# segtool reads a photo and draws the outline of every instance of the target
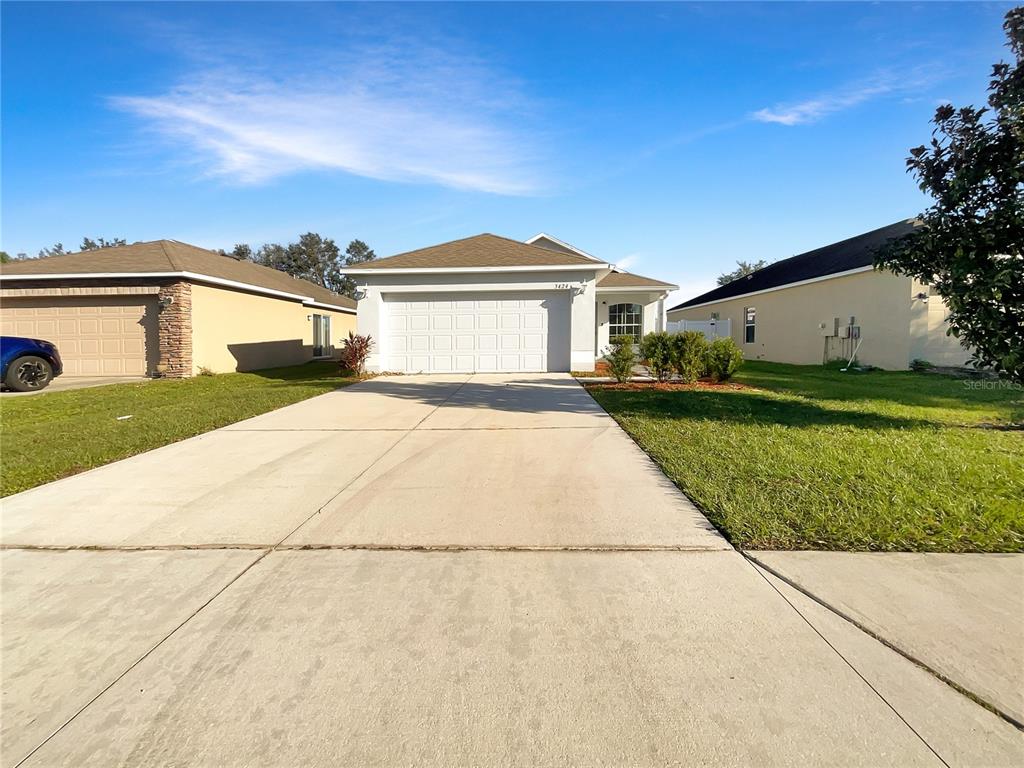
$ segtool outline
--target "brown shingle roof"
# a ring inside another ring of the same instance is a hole
[[[597,282],[597,287],[605,288],[612,287],[630,287],[649,286],[653,288],[675,288],[676,286],[665,282],[625,272],[611,272]]]
[[[587,265],[599,268],[601,263],[579,255],[552,250],[485,233],[380,259],[359,265],[358,269],[389,269],[480,268],[493,267]]]
[[[65,274],[141,273],[164,272],[189,272],[310,298],[317,302],[355,309],[356,301],[305,280],[295,278],[283,272],[247,261],[242,261],[191,245],[171,240],[158,240],[71,254],[11,262],[2,266],[0,273],[5,277]]]

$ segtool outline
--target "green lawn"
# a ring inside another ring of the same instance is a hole
[[[160,380],[16,397],[0,395],[0,495],[7,495],[208,431],[353,383],[354,379],[341,377],[336,363],[321,362],[256,372],[201,376],[184,380]],[[116,418],[127,415],[133,418],[123,420]]]
[[[592,394],[705,512],[730,541],[741,548],[969,552],[1024,552],[1024,431],[985,428],[1024,422],[1024,390],[992,387],[1002,383],[965,381],[932,374],[892,372],[842,373],[834,369],[748,361],[735,380],[758,390],[623,391],[591,388]]]

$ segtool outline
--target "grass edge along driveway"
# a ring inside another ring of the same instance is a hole
[[[1024,431],[997,428],[1024,420],[1024,392],[1004,383],[967,381],[938,375],[901,372],[842,373],[834,368],[789,365],[750,361],[735,378],[745,389],[617,390],[590,385],[590,392],[735,546],[745,549],[793,549],[964,552],[1018,552],[1024,550]]]
[[[0,496],[5,496],[222,427],[354,383],[357,379],[341,376],[336,362],[315,362],[302,365],[251,372],[134,382],[21,397],[0,396]]]

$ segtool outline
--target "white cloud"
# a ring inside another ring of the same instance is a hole
[[[121,95],[111,99],[112,106],[142,118],[149,127],[191,152],[204,173],[244,184],[258,184],[283,175],[308,170],[334,170],[379,180],[426,183],[500,194],[530,194],[542,187],[535,136],[528,130],[528,113],[515,83],[508,82],[475,61],[407,47],[346,52],[346,56],[303,58],[316,75],[305,72],[278,73],[267,67],[253,66],[243,72],[236,66],[211,64],[168,91],[155,95]]]
[[[800,102],[776,105],[755,111],[749,116],[754,121],[792,126],[816,122],[832,114],[849,109],[872,99],[889,95],[915,94],[941,77],[941,71],[933,65],[924,65],[897,76],[887,71],[872,78]]]
[[[830,114],[850,108],[877,96],[889,93],[894,90],[892,85],[882,84],[868,85],[818,97],[789,105],[780,105],[755,111],[751,117],[758,122],[776,123],[789,126],[815,122]]]

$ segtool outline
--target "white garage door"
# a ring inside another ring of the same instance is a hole
[[[564,371],[569,369],[569,299],[566,293],[525,292],[521,293],[439,294],[403,294],[385,295],[385,325],[387,336],[383,350],[387,370],[399,372],[525,372]]]
[[[158,353],[157,304],[155,296],[105,296],[101,297],[5,297],[0,306],[0,326],[4,335],[20,336],[50,341],[56,345],[63,361],[65,375],[145,375],[152,372]]]

